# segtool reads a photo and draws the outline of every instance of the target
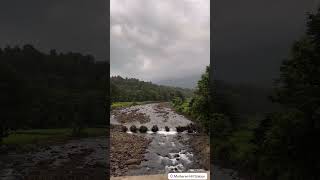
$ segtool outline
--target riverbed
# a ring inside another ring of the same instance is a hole
[[[73,140],[71,140],[63,144],[37,147],[35,147],[35,151],[24,153],[9,152],[5,154],[0,155],[1,162],[0,163],[0,179],[5,180],[42,179],[46,178],[46,179],[54,177],[59,178],[78,178],[85,179],[90,177],[90,179],[102,179],[108,176],[107,165],[108,157],[107,153],[108,145],[107,137],[96,137],[92,138],[88,138]]]
[[[140,175],[163,174],[173,172],[203,172],[206,170],[200,164],[198,160],[200,158],[204,158],[195,153],[190,145],[186,143],[195,133],[179,132],[175,131],[177,126],[186,126],[192,123],[189,119],[177,113],[168,106],[168,104],[158,103],[153,103],[151,104],[139,105],[121,109],[112,112],[110,122],[112,124],[122,125],[130,129],[130,126],[134,125],[139,128],[141,125],[146,126],[149,130],[147,133],[134,133],[129,130],[126,134],[138,135],[150,140],[149,144],[144,155],[144,160],[138,165],[133,168],[128,170],[124,175]],[[147,117],[148,121],[143,123],[136,121],[121,123],[122,121],[116,117],[124,117],[118,114],[124,113],[127,114],[132,112],[139,114],[140,113]],[[158,125],[159,131],[155,133],[150,130],[154,125]],[[169,132],[165,131],[166,126],[170,128]]]

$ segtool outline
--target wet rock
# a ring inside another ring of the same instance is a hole
[[[136,165],[140,164],[140,160],[136,159],[129,159],[126,163],[126,165]]]
[[[122,132],[127,132],[128,130],[129,129],[125,126],[122,126],[121,128]]]
[[[171,129],[167,126],[165,126],[165,131],[169,132],[170,130]]]
[[[159,129],[157,125],[154,125],[151,130],[153,131],[151,132],[157,132]]]
[[[137,133],[137,127],[134,125],[133,124],[130,128],[130,131],[135,133],[136,131]]]
[[[139,129],[140,132],[142,133],[146,133],[148,130],[149,129],[145,126],[141,126]]]
[[[176,127],[177,132],[183,132],[184,131],[184,127],[183,127],[180,126]]]

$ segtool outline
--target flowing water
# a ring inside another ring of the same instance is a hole
[[[183,116],[178,114],[169,108],[167,107],[160,107],[158,103],[150,104],[140,105],[122,109],[117,113],[124,113],[135,112],[144,114],[150,118],[149,122],[142,124],[137,121],[125,123],[121,124],[129,128],[132,124],[139,128],[142,125],[146,126],[150,130],[153,125],[157,125],[159,127],[159,131],[155,133],[149,131],[145,134],[135,133],[150,139],[152,140],[148,147],[145,156],[145,160],[136,168],[128,171],[127,175],[137,175],[158,174],[162,174],[172,172],[187,172],[204,171],[197,162],[197,158],[187,143],[185,143],[190,137],[191,135],[185,132],[181,133],[176,133],[176,126],[186,126],[192,122]],[[111,124],[120,124],[115,116],[111,114]],[[169,132],[165,131],[165,126],[170,128]],[[128,133],[133,133],[129,131]]]

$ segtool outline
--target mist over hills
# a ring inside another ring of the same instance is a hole
[[[177,87],[193,89],[197,86],[197,82],[200,80],[201,76],[201,74],[199,74],[197,75],[187,76],[179,78],[174,78],[162,80],[157,81],[153,82],[160,85],[162,85]]]

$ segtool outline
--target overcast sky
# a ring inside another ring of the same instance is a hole
[[[214,67],[214,78],[235,83],[249,83],[270,86],[274,79],[278,77],[279,70],[282,60],[288,56],[289,50],[293,42],[301,37],[305,33],[306,13],[316,9],[319,1],[317,0],[214,0],[212,12],[213,34],[212,64]]]
[[[163,80],[185,78],[185,77],[196,76],[204,72],[206,66],[209,65],[210,59],[210,0],[110,0],[110,19],[111,23],[110,44],[111,75],[120,75],[126,77],[133,77],[148,81],[153,81],[157,82]]]
[[[176,80],[182,79],[186,82],[194,82],[209,64],[209,40],[211,36],[213,40],[212,52],[215,78],[235,82],[243,82],[269,84],[278,76],[280,62],[288,55],[288,51],[293,41],[302,36],[305,30],[306,13],[317,8],[319,0],[212,0],[212,16],[213,34],[210,35],[210,0],[110,0],[110,25],[108,19],[109,1],[101,0],[2,0],[0,8],[0,47],[7,45],[22,45],[26,43],[34,44],[38,48],[46,51],[53,48],[63,52],[72,51],[92,54],[99,60],[105,60],[109,58],[108,38],[110,29],[110,41],[111,75],[120,75],[158,82],[170,80],[174,83],[181,82]]]
[[[46,51],[53,48],[63,52],[72,51],[94,55],[97,60],[106,60],[109,58],[108,47],[109,40],[108,39],[109,28],[108,17],[109,2],[106,0],[1,0],[0,11],[0,47],[7,45],[22,45],[28,43],[33,44],[37,48]]]

